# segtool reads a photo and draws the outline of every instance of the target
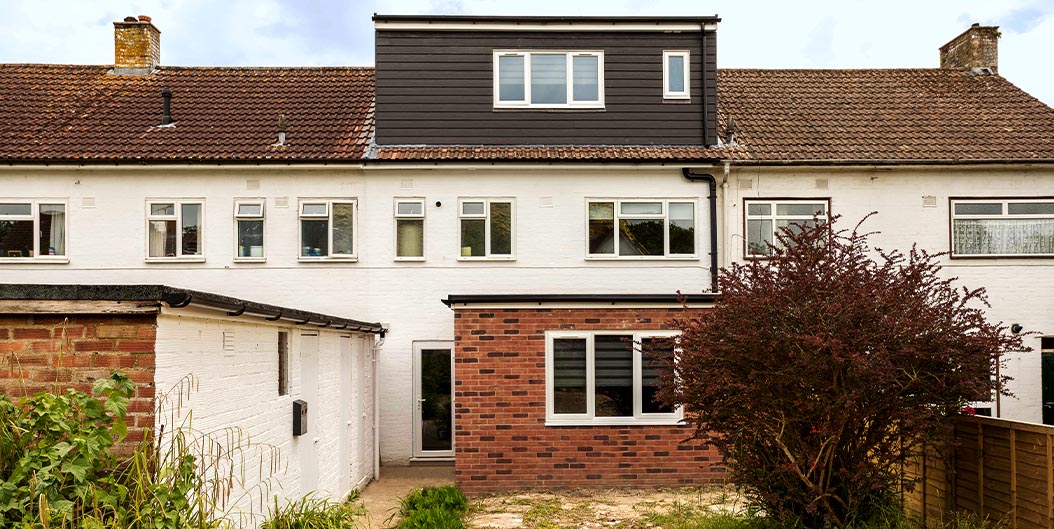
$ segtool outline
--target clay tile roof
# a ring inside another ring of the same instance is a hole
[[[1054,160],[1054,110],[997,75],[975,75],[964,71],[939,69],[777,70],[723,69],[719,71],[719,113],[722,124],[730,115],[735,121],[739,149],[758,161],[887,161]]]
[[[110,66],[84,66],[0,64],[0,161],[246,161],[361,160],[372,133],[372,105],[374,78],[372,68],[204,68],[166,67],[144,77],[110,75]],[[172,90],[172,114],[176,125],[161,128],[162,88]],[[279,114],[286,114],[287,146],[276,147]]]

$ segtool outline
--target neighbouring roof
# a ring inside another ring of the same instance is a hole
[[[282,320],[322,328],[384,334],[388,331],[382,324],[367,322],[285,307],[250,301],[238,298],[182,288],[159,285],[62,284],[0,284],[0,300],[13,300],[21,302],[43,300],[66,301],[100,301],[165,303],[172,308],[195,306],[221,311],[230,316],[255,316],[274,321]]]
[[[372,133],[373,68],[292,68],[164,67],[147,76],[119,76],[110,74],[110,66],[0,64],[0,161],[101,162],[173,162],[360,161]],[[175,125],[161,128],[162,102],[161,90],[165,88],[172,90],[171,111]],[[286,146],[277,147],[279,114],[285,114],[288,132]]]
[[[164,67],[145,77],[111,76],[109,66],[28,65],[0,64],[0,163],[267,163],[530,162],[679,163],[728,161],[764,164],[805,163],[858,164],[1024,162],[1054,161],[1054,110],[999,76],[945,69],[774,70],[719,69],[719,135],[724,137],[727,119],[735,120],[735,144],[717,148],[687,145],[372,146],[374,69],[329,67],[289,68]],[[163,87],[172,90],[173,127],[160,127]],[[279,113],[287,117],[287,144],[276,147]]]

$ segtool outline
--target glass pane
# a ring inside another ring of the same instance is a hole
[[[776,229],[776,241],[777,245],[783,246],[779,241],[779,234],[786,238],[788,233],[784,233],[784,229],[792,235],[795,235],[807,229],[811,229],[816,224],[811,220],[777,220],[775,225]]]
[[[632,336],[614,336],[598,335],[594,339],[595,385],[595,417],[625,417],[633,415],[633,347]]]
[[[301,256],[313,257],[329,255],[328,246],[328,235],[329,221],[324,219],[318,220],[301,220]]]
[[[242,220],[237,222],[238,228],[238,257],[247,257],[260,258],[264,257],[263,251],[264,239],[263,230],[264,224],[262,220]]]
[[[628,256],[640,255],[651,256],[662,256],[664,252],[663,223],[662,219],[621,219],[620,224],[619,255]]]
[[[586,340],[578,338],[572,339],[553,339],[553,409],[555,414],[583,414],[588,412],[587,407],[586,377],[587,361]]]
[[[168,215],[170,216],[175,215],[175,205],[171,203],[160,203],[158,204],[151,204],[150,209],[151,215]]]
[[[672,55],[667,57],[667,74],[668,84],[667,91],[673,93],[681,93],[685,91],[684,80],[684,57],[679,55]]]
[[[620,215],[662,214],[662,202],[622,202],[620,205]]]
[[[769,255],[770,251],[768,244],[772,242],[773,230],[773,225],[772,220],[747,220],[747,251],[748,255]]]
[[[461,256],[466,257],[481,257],[486,256],[485,245],[485,239],[486,221],[483,219],[461,219]]]
[[[239,204],[237,214],[241,216],[262,216],[263,212],[263,208],[262,204]]]
[[[39,209],[39,231],[40,235],[39,248],[42,255],[65,255],[65,206],[60,204],[40,204]]]
[[[491,249],[490,253],[494,255],[511,255],[512,235],[512,210],[511,203],[503,202],[493,202],[490,206],[490,241]]]
[[[956,203],[954,206],[954,213],[957,215],[1001,215],[1003,211],[1002,203]]]
[[[397,215],[418,216],[423,215],[423,203],[419,202],[399,202],[397,205]]]
[[[160,221],[150,221],[149,225],[148,246],[148,253],[149,257],[176,257],[176,220],[162,220]]]
[[[659,359],[671,354],[674,348],[674,340],[670,338],[642,338],[642,413],[671,413],[675,412],[674,407],[654,401],[659,388],[659,379],[663,371],[664,366]]]
[[[589,203],[589,254],[614,254],[614,238],[615,234],[614,225],[614,204],[609,202],[602,203]]]
[[[332,243],[333,247],[332,252],[335,255],[354,255],[353,238],[354,204],[346,203],[337,203],[333,205],[333,230]]]
[[[32,214],[32,204],[28,203],[2,203],[0,206],[0,215],[15,215],[28,216]]]
[[[182,226],[182,255],[200,255],[201,251],[199,242],[199,238],[201,229],[201,217],[202,209],[201,204],[181,204]]]
[[[0,257],[8,258],[11,257],[33,257],[34,222],[30,220],[14,221],[0,220]]]
[[[485,215],[485,206],[483,202],[462,202],[462,215]]]
[[[525,100],[524,72],[524,65],[525,57],[521,56],[498,56],[498,63],[499,89],[499,101],[508,101],[521,102]]]
[[[397,230],[396,255],[399,257],[423,257],[423,227],[424,221],[417,219],[398,219],[396,225]]]
[[[573,101],[599,101],[599,56],[572,56],[573,82]]]
[[[771,208],[771,204],[765,203],[748,203],[747,206],[748,215],[771,215],[772,210]]]
[[[1054,202],[1022,202],[1018,203],[1009,203],[1007,206],[1008,210],[1008,214],[1015,215],[1054,215]]]
[[[328,205],[324,203],[306,203],[302,205],[302,215],[328,215]]]
[[[449,349],[422,349],[421,354],[421,423],[422,450],[452,450],[452,437],[453,411],[451,389],[451,358]]]
[[[953,223],[953,253],[958,255],[1054,255],[1054,219],[956,219]]]
[[[694,254],[695,248],[694,203],[669,203],[669,242],[671,254]]]
[[[826,207],[825,203],[784,203],[776,205],[776,216],[810,216],[821,215],[825,213]]]
[[[536,54],[531,55],[531,99],[533,104],[567,104],[567,70],[565,54]]]

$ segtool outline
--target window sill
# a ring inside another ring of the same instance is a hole
[[[393,260],[396,262],[424,262],[426,261],[425,257],[395,257]]]
[[[69,257],[28,257],[20,258],[16,257],[10,258],[5,257],[0,259],[0,264],[69,264]]]
[[[266,257],[237,257],[232,260],[236,263],[261,263],[266,262]]]
[[[986,260],[1009,259],[1049,259],[1054,258],[1054,254],[950,254],[948,258],[955,260]]]
[[[545,427],[564,427],[587,426],[674,426],[684,424],[681,417],[663,417],[633,418],[629,417],[621,418],[568,419],[555,419],[550,417],[545,420]]]
[[[586,261],[698,261],[701,259],[697,256],[614,256],[592,255],[586,255]]]
[[[340,257],[308,257],[302,256],[298,258],[298,262],[305,263],[323,263],[332,262],[353,263],[358,261],[358,258],[354,256]]]
[[[205,257],[169,257],[161,258],[157,257],[144,259],[146,263],[160,264],[181,263],[202,263],[206,261]]]
[[[663,103],[691,103],[691,96],[681,96],[663,95]]]
[[[515,256],[498,256],[476,257],[470,257],[462,256],[457,258],[458,261],[465,262],[486,262],[499,261],[511,262],[516,260]]]
[[[532,105],[523,104],[519,105],[496,105],[492,108],[496,111],[513,110],[528,110],[551,111],[605,111],[606,107],[602,104],[598,105]]]

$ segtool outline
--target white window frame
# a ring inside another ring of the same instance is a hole
[[[586,256],[586,260],[699,260],[700,236],[700,210],[699,201],[694,198],[665,198],[643,197],[621,198],[591,198],[586,198],[585,211],[585,233],[584,237]],[[619,255],[619,222],[621,218],[630,219],[663,219],[663,255]],[[595,203],[614,203],[614,227],[615,239],[613,243],[613,253],[590,253],[589,242],[589,213],[590,205]],[[669,203],[691,203],[693,207],[693,217],[695,238],[693,242],[694,254],[671,254],[669,231],[670,226],[669,213]],[[657,202],[662,204],[662,214],[643,214],[621,215],[621,203],[637,203],[639,202]]]
[[[426,261],[427,249],[426,210],[425,198],[421,197],[395,197],[393,209],[394,220],[393,227],[393,255],[395,261],[416,262]],[[400,220],[420,220],[422,223],[422,256],[398,256],[399,241],[399,237],[398,225]],[[417,204],[421,206],[421,214],[399,214],[399,205],[408,203]]]
[[[743,254],[745,259],[769,259],[772,255],[764,254],[756,254],[751,252],[749,237],[749,220],[771,220],[773,228],[770,237],[773,244],[779,244],[776,235],[778,229],[775,224],[780,220],[799,221],[811,221],[814,217],[810,215],[777,215],[777,206],[783,204],[798,204],[823,203],[825,207],[823,218],[830,219],[831,213],[831,203],[830,198],[807,198],[773,199],[760,198],[744,200],[743,213],[744,217],[743,224]],[[771,213],[767,215],[749,215],[749,208],[750,204],[769,204]]]
[[[690,51],[682,50],[668,50],[663,52],[663,99],[690,99]],[[683,73],[683,91],[671,91],[670,86],[669,57],[683,57],[684,64]]]
[[[516,109],[562,109],[566,108],[577,109],[605,109],[604,72],[604,51],[594,50],[494,50],[493,55],[493,105],[495,109],[511,108]],[[565,54],[566,62],[567,95],[565,104],[537,104],[531,103],[531,54],[541,54],[552,55]],[[574,56],[594,56],[598,58],[598,99],[594,101],[584,101],[576,102],[573,98],[573,60]],[[524,57],[524,99],[520,101],[500,101],[499,56],[520,56]]]
[[[679,425],[683,419],[683,408],[677,407],[673,413],[642,413],[642,339],[651,338],[672,338],[680,335],[680,331],[670,330],[605,330],[601,331],[545,331],[546,404],[546,426],[623,426],[648,425]],[[595,337],[602,335],[632,335],[633,345],[633,417],[595,417],[595,354],[594,343]],[[586,378],[587,412],[583,414],[555,414],[554,409],[554,339],[586,339]]]
[[[457,242],[459,261],[492,261],[499,260],[511,261],[516,259],[516,236],[517,224],[516,219],[517,211],[515,199],[508,197],[459,197],[458,206]],[[491,203],[510,203],[510,254],[491,254],[491,207]],[[461,237],[462,229],[462,223],[463,219],[485,219],[485,256],[468,256],[462,255]],[[484,202],[484,214],[464,214],[463,207],[466,202],[470,203],[479,202]]]
[[[1048,197],[1003,198],[999,197],[987,198],[950,198],[949,203],[949,229],[950,257],[966,259],[973,258],[1027,258],[1038,257],[1045,258],[1054,257],[1054,253],[1006,253],[988,254],[956,253],[955,220],[995,220],[1018,219],[1022,220],[1035,219],[1053,219],[1054,215],[1048,214],[1009,214],[1009,205],[1015,203],[1039,203],[1050,204],[1054,203],[1054,197]],[[997,204],[1001,204],[1002,213],[998,215],[992,214],[956,214],[955,210],[956,204]]]
[[[146,202],[145,231],[145,261],[151,263],[182,262],[204,262],[206,253],[205,241],[206,213],[206,203],[204,198],[148,198]],[[150,256],[150,222],[158,220],[176,220],[176,256]],[[201,212],[200,224],[198,237],[199,253],[191,255],[183,255],[183,223],[182,208],[183,204],[195,204],[199,205]],[[153,204],[174,204],[174,215],[153,215],[151,209]]]
[[[55,199],[1,198],[0,203],[9,204],[25,204],[30,205],[30,215],[0,215],[0,221],[33,221],[33,256],[12,257],[5,255],[0,255],[0,263],[47,263],[60,264],[69,262],[70,246],[69,228],[70,208],[66,199]],[[65,250],[64,255],[42,255],[40,248],[40,206],[57,206],[62,205],[64,209],[64,220],[63,231]]]
[[[265,262],[267,249],[266,202],[265,198],[241,198],[234,201],[234,261],[239,262]],[[240,240],[239,239],[239,222],[244,221],[258,221],[263,223],[263,244],[261,256],[257,257],[243,257],[239,255]],[[260,215],[241,214],[239,211],[241,205],[256,205],[260,207]]]
[[[298,202],[296,253],[300,262],[316,262],[339,261],[353,262],[358,260],[357,250],[360,242],[361,232],[358,217],[359,211],[357,198],[300,198]],[[334,254],[333,249],[333,213],[335,204],[351,204],[353,208],[352,219],[352,254]],[[328,219],[327,238],[327,246],[328,254],[324,256],[302,256],[303,227],[302,220],[313,220]],[[303,209],[306,204],[322,204],[326,204],[327,211],[326,215],[312,214],[304,214]]]

